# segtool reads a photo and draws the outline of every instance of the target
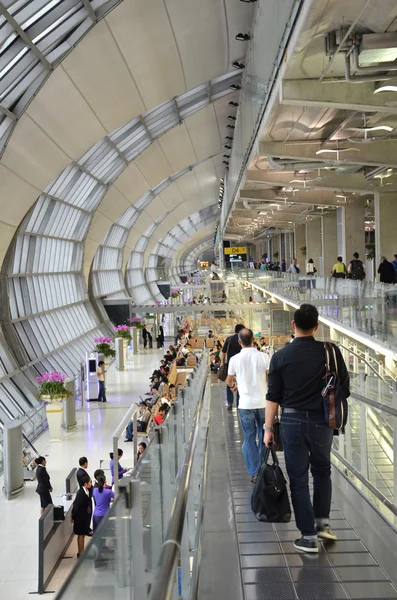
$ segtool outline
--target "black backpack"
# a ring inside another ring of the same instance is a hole
[[[360,280],[364,279],[365,275],[365,273],[362,261],[358,259],[355,259],[351,261],[352,268],[351,271],[351,279],[356,280]]]
[[[264,461],[258,473],[251,499],[251,508],[257,520],[264,522],[289,522],[291,518],[291,509],[285,479],[279,464],[275,449],[271,446],[266,449]],[[271,453],[273,462],[272,466],[267,463],[270,453]]]

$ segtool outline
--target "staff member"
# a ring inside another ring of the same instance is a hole
[[[92,512],[92,502],[90,493],[90,489],[92,485],[91,479],[88,475],[84,475],[81,480],[82,485],[77,492],[72,509],[72,521],[74,534],[77,535],[77,540],[78,548],[77,559],[84,550],[85,536],[91,536],[91,531],[90,527]]]
[[[50,477],[46,469],[46,460],[44,456],[40,456],[34,460],[37,466],[36,471],[37,482],[38,484],[36,490],[40,497],[40,501],[41,505],[40,514],[43,514],[47,506],[53,504],[52,498],[50,493],[53,491],[50,481]]]
[[[100,402],[107,402],[106,397],[105,389],[104,368],[104,361],[99,361],[98,364],[97,371],[97,375],[99,387],[98,400]]]

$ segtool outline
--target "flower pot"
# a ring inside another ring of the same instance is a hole
[[[61,439],[61,433],[63,410],[63,404],[61,400],[52,399],[46,406],[46,412],[50,435],[50,441],[55,441]],[[43,395],[42,399],[45,400],[50,399]]]

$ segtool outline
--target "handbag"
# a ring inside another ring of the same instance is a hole
[[[326,356],[326,372],[324,378],[324,386],[322,391],[323,403],[325,418],[328,427],[338,433],[341,432],[343,433],[348,419],[348,405],[347,398],[339,382],[337,359],[334,344],[325,341],[324,345]]]
[[[251,498],[251,508],[257,520],[263,522],[281,522],[286,523],[291,521],[291,510],[285,478],[279,464],[275,449],[271,444],[266,450],[263,463],[258,473],[256,481]],[[273,464],[268,464],[270,453],[272,456]]]
[[[53,509],[53,517],[54,521],[65,521],[64,506],[60,505],[61,506],[54,506]]]
[[[226,380],[228,373],[228,364],[227,362],[225,363],[219,367],[217,375],[218,379],[223,382]],[[227,355],[230,345],[230,338],[229,339],[228,345],[226,351],[226,355]]]

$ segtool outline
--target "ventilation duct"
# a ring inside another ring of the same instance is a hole
[[[288,171],[295,172],[301,170],[314,170],[329,167],[329,163],[319,162],[321,161],[313,162],[302,162],[304,161],[296,162],[291,162],[290,160],[286,160],[276,159],[272,157],[268,157],[267,160],[271,168],[280,171]]]

